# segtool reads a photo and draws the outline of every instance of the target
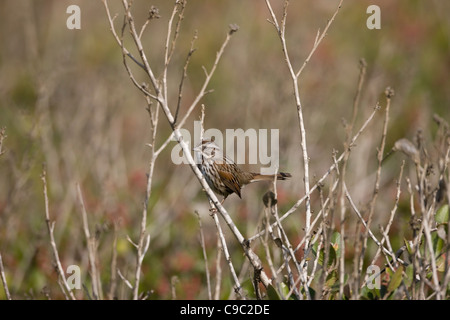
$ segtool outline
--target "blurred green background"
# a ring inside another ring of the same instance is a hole
[[[84,283],[89,287],[88,263],[79,204],[76,195],[76,183],[80,183],[86,203],[91,227],[99,236],[98,259],[105,293],[109,286],[114,227],[117,223],[118,267],[126,277],[133,278],[135,251],[125,236],[138,237],[148,167],[150,132],[145,100],[131,83],[123,65],[121,51],[112,37],[102,2],[98,0],[2,0],[0,6],[0,127],[6,127],[5,152],[0,158],[0,246],[9,286],[14,298],[44,299],[46,291],[54,298],[62,298],[52,263],[45,220],[41,175],[43,163],[47,168],[51,218],[56,222],[55,234],[63,265],[80,264]],[[346,0],[328,33],[301,76],[300,87],[311,161],[311,174],[319,178],[331,164],[333,149],[342,151],[345,134],[341,119],[350,120],[359,72],[359,59],[364,58],[368,66],[357,123],[359,129],[378,101],[385,106],[384,91],[388,85],[396,90],[391,109],[387,149],[399,138],[413,138],[420,128],[426,140],[432,141],[436,128],[431,117],[435,113],[450,121],[450,3],[446,1],[374,1]],[[208,88],[215,90],[202,100],[206,107],[206,128],[280,129],[280,169],[293,173],[293,180],[278,184],[280,210],[287,209],[304,194],[299,131],[292,86],[275,29],[268,21],[269,13],[264,2],[232,0],[191,1],[187,5],[169,75],[172,103],[176,101],[179,79],[194,33],[198,35],[184,90],[181,113],[189,106],[204,81],[202,66],[210,68],[232,22],[240,26],[233,36]],[[195,210],[201,214],[211,267],[215,258],[216,240],[215,229],[209,216],[207,200],[188,166],[176,166],[169,160],[173,141],[157,161],[148,218],[151,245],[144,261],[141,291],[148,291],[151,299],[171,299],[171,282],[174,276],[178,279],[175,285],[177,298],[206,298],[204,265]],[[298,70],[311,50],[318,30],[323,30],[339,1],[322,0],[312,1],[291,1],[287,21],[287,40],[290,56]],[[380,140],[383,116],[381,111],[356,148],[350,163],[349,185],[358,201],[365,202],[372,189],[371,178],[376,167],[376,149]],[[162,69],[166,28],[175,1],[135,1],[133,10],[138,25],[144,22],[151,4],[159,9],[160,19],[152,20],[143,39],[149,59],[158,75]],[[245,235],[253,235],[262,206],[261,199],[268,185],[246,187],[243,201],[232,195],[225,204]],[[383,187],[390,190],[380,202],[394,200],[395,181],[401,156],[388,163],[393,172],[383,177]],[[81,8],[81,30],[66,29],[67,7],[75,3]],[[381,8],[381,30],[368,30],[366,7],[375,3]],[[115,26],[120,30],[123,17],[121,1],[110,0],[110,10],[118,15]],[[157,142],[162,143],[171,132],[165,120],[161,118]],[[300,237],[304,217],[291,218],[292,233]],[[230,240],[234,261],[239,266],[245,259]],[[223,298],[228,297],[232,283],[227,272],[223,282]],[[117,298],[130,298],[123,283],[118,280]],[[200,114],[197,109],[185,126],[189,130]],[[284,2],[273,0],[274,8],[279,16]],[[387,215],[379,213],[377,220],[386,222]],[[87,298],[81,290],[76,296]]]

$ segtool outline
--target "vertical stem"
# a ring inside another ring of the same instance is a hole
[[[59,255],[54,236],[54,224],[50,220],[49,207],[49,203],[47,191],[47,187],[46,170],[45,165],[41,177],[43,183],[43,187],[45,210],[45,218],[49,235],[50,237],[50,242],[54,260],[56,267],[57,272],[62,282],[62,290],[64,294],[67,298],[67,294],[72,300],[76,300],[76,299],[65,277],[65,274],[60,260]]]
[[[95,237],[92,237],[90,233],[89,228],[86,209],[81,191],[80,185],[77,183],[77,190],[78,196],[81,206],[83,228],[85,235],[87,245],[88,253],[88,258],[90,266],[92,282],[92,287],[94,299],[102,299],[101,286],[97,268],[96,257],[96,241]]]
[[[147,180],[146,192],[141,215],[141,220],[139,238],[137,245],[136,267],[135,272],[135,283],[133,287],[133,299],[137,300],[139,296],[139,286],[141,275],[141,271],[142,263],[150,242],[150,235],[148,235],[146,231],[147,227],[148,206],[150,197],[152,190],[152,181],[154,170],[154,168],[157,156],[155,153],[155,147],[157,128],[159,113],[159,109],[158,107],[153,115],[152,110],[152,104],[150,98],[146,96],[147,100],[147,109],[150,116],[152,137],[150,147],[150,161]]]
[[[363,243],[360,257],[358,266],[360,274],[363,267],[363,259],[365,251],[367,247],[367,242],[369,231],[372,221],[376,203],[378,196],[380,183],[382,163],[386,140],[389,118],[390,105],[392,97],[394,96],[394,90],[388,86],[385,91],[386,99],[386,103],[385,118],[383,126],[383,129],[380,146],[378,150],[377,156],[378,164],[375,181],[375,184],[372,198],[369,204],[369,212],[367,220],[367,227],[364,234]]]
[[[4,289],[7,300],[12,300],[8,287],[6,278],[4,269],[2,257],[1,252],[0,255],[0,275],[1,279]],[[0,146],[1,148],[1,144]]]

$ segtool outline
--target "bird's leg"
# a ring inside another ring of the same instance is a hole
[[[217,213],[217,208],[213,207],[212,207],[209,209],[210,213],[211,216],[216,213]],[[220,203],[222,206],[226,198],[225,196],[221,202]]]

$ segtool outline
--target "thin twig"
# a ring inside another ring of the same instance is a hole
[[[298,78],[304,69],[321,42],[326,35],[329,28],[337,15],[339,11],[342,6],[343,0],[341,0],[338,5],[338,7],[320,35],[320,36],[316,37],[316,39],[312,49],[308,56],[305,60],[303,64],[296,74],[297,79]]]
[[[77,195],[80,202],[81,208],[81,212],[84,232],[87,245],[88,254],[88,258],[91,272],[92,284],[93,295],[94,299],[102,299],[103,293],[102,295],[100,280],[97,268],[96,254],[97,246],[97,241],[94,236],[93,238],[90,234],[86,209],[80,186],[81,185],[77,184]]]
[[[3,140],[7,137],[6,132],[6,128],[4,127],[3,126],[0,130],[0,156],[4,154],[5,151],[4,151],[2,147],[3,147]]]
[[[120,269],[117,269],[117,272],[119,276],[123,281],[125,284],[129,289],[133,289],[133,286],[125,277],[121,272]]]
[[[139,38],[141,38],[146,28],[152,19],[159,19],[160,17],[158,8],[154,7],[156,6],[151,6],[148,17],[146,21],[143,25],[139,34]]]
[[[141,274],[141,269],[143,260],[148,250],[150,243],[150,234],[147,234],[147,219],[149,202],[152,192],[152,182],[157,155],[155,153],[155,146],[159,113],[158,112],[159,108],[156,109],[155,115],[152,114],[152,103],[147,95],[147,111],[149,112],[151,124],[151,132],[152,134],[150,146],[150,160],[147,178],[146,192],[141,215],[140,232],[138,242],[136,246],[137,250],[135,274],[135,283],[133,289],[133,299],[137,300],[139,296],[139,286]]]
[[[214,300],[218,300],[220,299],[220,295],[222,276],[221,257],[222,257],[223,249],[221,241],[219,237],[217,239],[217,250],[215,266],[216,273],[215,276]]]
[[[120,45],[120,39],[116,32],[114,25],[114,21],[117,16],[117,15],[113,17],[111,16],[107,0],[102,0],[103,3],[105,7],[105,10],[107,14],[109,23],[110,23],[110,30],[118,44]],[[122,47],[125,51],[125,55],[126,55],[132,59],[138,66],[145,70],[145,66],[141,63],[127,50],[122,46]]]
[[[0,275],[2,283],[5,293],[7,300],[12,300],[9,290],[5,274],[5,272],[2,257],[1,252],[0,255]],[[0,145],[0,151],[1,149],[1,143]]]
[[[176,42],[178,37],[181,24],[181,21],[184,19],[183,14],[188,0],[182,1],[176,1],[174,7],[172,14],[168,22],[168,26],[166,40],[164,60],[163,83],[165,101],[168,99],[167,90],[168,87],[167,82],[167,77],[168,67],[175,49]],[[174,35],[170,45],[169,44],[171,36],[172,30],[172,26],[174,18],[179,9],[178,6],[181,7],[180,11],[176,25]]]
[[[347,168],[351,150],[350,145],[357,116],[359,107],[359,101],[366,71],[366,64],[362,58],[360,61],[360,71],[357,89],[354,99],[352,115],[350,124],[346,127],[346,139],[344,143],[344,157],[342,163],[341,170],[337,171],[340,182],[340,187],[338,192],[339,198],[340,222],[340,250],[341,252],[339,262],[339,295],[342,300],[344,293],[345,267],[345,252],[346,246],[345,242],[346,236],[346,216],[345,195],[343,189],[343,185],[346,180]],[[355,282],[357,282],[359,278],[359,272],[356,272]],[[358,284],[356,284],[354,288],[358,288]],[[359,268],[355,268],[357,271]]]
[[[383,246],[381,243],[375,236],[369,228],[367,223],[364,220],[361,214],[356,206],[353,201],[345,185],[344,186],[344,190],[347,198],[352,208],[357,215],[363,225],[367,231],[368,234],[380,249],[392,259],[394,259],[395,255],[395,254]],[[404,265],[407,265],[403,260],[399,259],[397,259],[398,261]]]
[[[266,259],[272,274],[272,281],[273,279],[272,285],[277,291],[278,289],[279,296],[283,298],[281,288],[280,282],[278,278],[277,272],[275,268],[273,258],[272,260],[272,255],[270,251],[269,242],[269,234],[273,240],[276,237],[273,235],[273,231],[270,226],[270,222],[269,215],[270,209],[266,208],[264,210],[264,214],[265,224],[264,222],[266,232],[265,237],[261,237],[261,242],[265,251],[266,257]]]
[[[431,287],[433,288],[437,300],[442,300],[439,281],[437,273],[436,259],[433,246],[430,228],[430,217],[434,211],[434,205],[431,205],[428,213],[424,214],[422,218],[423,218],[422,222],[424,229],[424,233],[428,250],[430,256],[432,279],[432,283]]]
[[[111,300],[115,299],[115,292],[117,284],[117,248],[118,228],[118,224],[115,220],[114,225],[114,236],[112,246],[111,271],[110,269],[111,274],[110,279],[110,286],[108,294],[108,299]]]
[[[0,255],[0,275],[1,279],[4,289],[6,297],[9,300],[11,300],[11,296],[9,291],[5,274],[5,272],[2,257],[1,252]],[[5,135],[6,130],[4,127],[0,129],[0,156],[3,155],[4,151],[2,149],[3,144],[3,140],[6,138],[6,133]]]
[[[400,170],[399,176],[397,182],[397,189],[395,203],[393,208],[391,211],[389,220],[386,227],[385,226],[384,231],[386,234],[389,233],[390,228],[393,222],[396,211],[397,211],[400,198],[401,190],[401,184],[403,173],[405,162],[404,160],[401,165]],[[375,264],[376,261],[381,251],[379,247],[373,259],[372,260],[371,265]],[[384,237],[381,241],[382,246],[384,243],[385,239]]]
[[[226,37],[219,50],[216,54],[216,57],[210,70],[206,72],[206,76],[202,86],[199,92],[196,97],[188,108],[184,116],[176,126],[178,129],[182,128],[184,124],[189,117],[192,112],[198,105],[201,99],[209,92],[207,88],[218,65],[232,36],[236,31],[235,29],[230,29],[226,36]],[[167,139],[172,139],[172,134],[171,136]]]
[[[386,141],[389,120],[389,116],[391,100],[394,95],[394,91],[388,86],[385,91],[386,103],[385,116],[382,133],[380,145],[377,155],[378,164],[376,174],[374,189],[373,194],[371,200],[369,204],[369,212],[367,220],[367,226],[364,233],[362,247],[360,257],[358,264],[359,273],[361,274],[363,266],[363,260],[365,251],[367,247],[368,232],[369,232],[375,210],[376,202],[378,198],[381,176],[383,157]]]
[[[54,229],[55,223],[50,221],[49,205],[49,201],[48,199],[47,188],[46,169],[44,164],[43,169],[41,176],[41,180],[43,181],[43,188],[45,211],[45,218],[50,239],[50,243],[54,260],[56,266],[56,270],[60,279],[62,283],[63,293],[69,296],[72,300],[76,300],[71,287],[69,285],[66,279],[64,271],[60,260],[58,251],[56,243],[54,236]]]
[[[199,225],[200,237],[200,242],[202,249],[203,256],[205,265],[205,271],[206,275],[207,287],[208,296],[209,300],[212,300],[211,286],[210,279],[210,275],[206,250],[204,235],[201,220],[199,213],[196,210],[195,213],[197,216]]]
[[[220,240],[225,259],[229,267],[234,283],[235,283],[234,292],[238,294],[239,298],[244,299],[246,298],[243,294],[242,288],[241,284],[237,275],[229,253],[228,247],[226,242],[222,228],[221,228],[219,220],[217,214],[214,212],[212,215],[212,217],[216,226],[218,237]]]
[[[187,69],[191,58],[196,49],[194,49],[194,43],[197,38],[197,32],[196,32],[192,41],[191,42],[191,47],[186,58],[185,64],[183,68],[183,71],[179,87],[177,105],[174,118],[174,122],[176,126],[176,124],[178,117],[181,104],[182,94],[184,83],[184,81],[187,76]]]

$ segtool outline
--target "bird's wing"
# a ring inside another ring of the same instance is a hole
[[[218,169],[218,173],[226,187],[228,188],[238,195],[241,199],[241,191],[240,193],[241,188],[235,176],[230,172],[223,170]]]

